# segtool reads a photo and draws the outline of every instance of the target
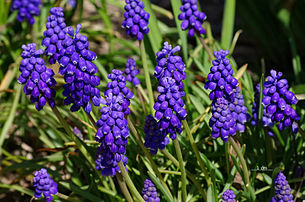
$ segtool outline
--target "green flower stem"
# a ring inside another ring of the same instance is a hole
[[[136,88],[136,91],[138,95],[139,100],[141,104],[144,114],[147,114],[147,111],[146,110],[144,101],[140,91],[139,88]]]
[[[145,202],[141,195],[140,195],[132,181],[129,176],[122,161],[121,161],[117,163],[119,164],[118,165],[121,171],[121,173],[123,176],[131,192],[136,199],[141,202]]]
[[[208,54],[209,58],[209,62],[210,60],[211,62],[214,57],[212,51],[207,45],[202,36],[197,32],[196,33],[200,41],[200,43],[201,43]]]
[[[149,100],[142,86],[141,87],[141,83],[138,87],[139,90],[145,100],[148,105],[149,101]]]
[[[175,148],[179,163],[179,165],[181,173],[182,190],[182,198],[184,202],[186,201],[187,197],[186,183],[187,183],[186,177],[186,173],[183,161],[183,157],[182,154],[178,140],[178,138],[177,138],[173,141],[174,143]]]
[[[211,185],[211,180],[203,162],[200,156],[199,150],[198,149],[196,145],[193,137],[191,133],[190,129],[186,120],[182,120],[182,123],[185,129],[191,144],[193,150],[197,159],[197,161],[198,161],[202,171],[205,177],[208,187]]]
[[[163,186],[171,196],[172,198],[172,195],[170,191],[161,174],[157,166],[153,160],[151,155],[150,153],[145,147],[136,129],[128,116],[127,115],[127,119],[129,127],[134,135],[137,142],[139,144],[145,155],[148,159],[152,166],[153,170],[161,182],[161,183]]]
[[[96,122],[90,113],[86,113],[87,115],[87,116],[92,124],[97,131],[98,129],[98,128],[96,124]]]
[[[140,47],[141,55],[144,71],[145,78],[147,90],[148,90],[149,104],[151,112],[152,115],[154,111],[153,107],[154,105],[154,101],[152,87],[150,77],[149,71],[147,63],[146,53],[144,44],[144,40],[143,39],[140,43]]]
[[[230,136],[229,139],[229,141],[237,155],[241,163],[244,175],[246,186],[247,188],[250,184],[249,176],[250,174],[248,170],[247,165],[242,153],[234,139]]]
[[[225,144],[225,152],[226,164],[226,168],[227,174],[230,174],[230,170],[229,159],[229,144]]]
[[[69,125],[66,121],[61,115],[56,106],[56,104],[52,109],[52,110],[58,119],[59,121],[62,125],[67,133],[70,137],[75,143],[88,161],[91,166],[95,169],[95,162],[94,160],[85,147],[79,138],[75,135],[74,134],[69,127]]]
[[[195,177],[191,172],[186,169],[186,172],[187,176],[194,184],[200,192],[204,200],[206,201],[206,199],[207,199],[205,190],[201,187],[201,184],[197,181]],[[171,161],[175,164],[176,167],[180,168],[178,160],[173,156],[165,149],[163,150],[161,150],[164,155]]]
[[[117,173],[116,176],[118,183],[125,197],[128,202],[132,202],[133,200],[129,192],[125,182],[124,181],[121,174],[119,173]]]

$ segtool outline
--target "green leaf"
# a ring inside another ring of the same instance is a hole
[[[155,176],[149,171],[148,170],[148,175],[149,175],[151,180],[153,181],[156,186],[163,194],[162,196],[164,196],[166,200],[170,202],[173,201],[174,201],[174,200],[162,185],[159,179]]]
[[[213,192],[213,188],[211,187],[214,185],[210,185],[207,192],[207,201],[211,202],[215,202],[215,200]]]
[[[221,44],[222,48],[228,50],[230,47],[232,39],[234,29],[235,13],[236,0],[226,0],[224,8],[224,12],[222,24],[221,42]]]

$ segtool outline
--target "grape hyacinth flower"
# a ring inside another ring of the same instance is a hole
[[[113,80],[107,84],[108,90],[104,91],[105,100],[102,101],[104,105],[101,109],[101,118],[97,122],[98,129],[96,135],[95,140],[101,144],[97,151],[96,158],[96,169],[101,170],[102,176],[112,176],[119,172],[119,168],[117,163],[122,160],[123,164],[126,165],[129,159],[125,156],[126,151],[127,139],[129,135],[128,123],[124,116],[130,114],[129,104],[130,106],[130,100],[133,96],[133,94],[126,86],[126,80],[124,76],[122,71],[118,70],[112,70],[112,73],[108,75],[108,79]]]
[[[33,181],[33,185],[35,188],[34,197],[36,198],[40,198],[42,194],[44,195],[45,199],[47,202],[51,202],[53,198],[52,193],[53,195],[57,194],[58,190],[57,189],[57,183],[52,180],[47,172],[48,171],[44,168],[43,168],[40,170],[35,172],[34,175]]]
[[[20,64],[19,70],[21,74],[18,79],[19,84],[25,84],[24,91],[26,95],[30,95],[30,99],[33,104],[36,103],[36,108],[38,111],[42,109],[48,101],[52,108],[55,104],[54,98],[56,94],[55,89],[51,89],[57,84],[54,78],[53,79],[54,74],[53,70],[46,67],[44,60],[40,57],[43,53],[43,49],[36,50],[36,43],[32,43],[27,45],[22,45],[23,52],[22,52],[21,56],[23,59]]]
[[[73,112],[78,111],[82,106],[86,112],[90,113],[92,106],[89,100],[91,100],[94,106],[99,106],[101,98],[99,89],[97,87],[100,83],[100,78],[94,74],[98,73],[96,65],[91,62],[96,59],[96,54],[89,50],[89,45],[88,38],[80,34],[81,25],[77,24],[76,33],[74,33],[74,29],[71,27],[66,28],[67,33],[72,37],[66,36],[62,43],[62,47],[63,47],[60,51],[60,55],[58,59],[60,65],[59,73],[63,75],[66,83],[64,86],[63,96],[66,97],[63,104],[68,105],[72,104],[70,110]]]
[[[245,131],[245,127],[244,124],[250,119],[250,115],[247,113],[247,109],[244,105],[244,101],[243,96],[239,87],[237,87],[234,91],[234,99],[233,103],[230,103],[231,108],[234,109],[233,114],[233,116],[236,121],[236,129],[241,133]]]
[[[154,108],[156,111],[154,118],[158,121],[160,129],[162,133],[169,134],[172,139],[176,139],[176,132],[180,134],[182,130],[181,125],[181,120],[186,120],[187,113],[184,108],[184,103],[182,99],[185,96],[183,80],[186,78],[185,70],[185,66],[183,62],[181,57],[173,54],[181,49],[179,45],[174,48],[165,41],[162,51],[157,52],[157,64],[154,75],[159,82],[158,91],[160,93],[154,106]]]
[[[197,32],[200,34],[205,34],[206,32],[202,25],[203,25],[203,21],[206,20],[207,17],[206,17],[205,13],[198,11],[197,0],[182,0],[182,5],[179,9],[183,12],[179,14],[178,19],[182,21],[181,25],[181,29],[184,30],[189,30],[188,33],[189,36],[192,37],[196,34],[194,33]]]
[[[144,37],[144,34],[148,34],[149,30],[148,26],[150,17],[149,13],[144,10],[144,3],[140,0],[125,0],[126,4],[124,8],[125,10],[124,16],[125,20],[123,21],[122,26],[126,30],[126,34],[129,35],[133,37],[137,37],[138,41],[142,41]]]
[[[61,49],[63,49],[62,42],[65,39],[66,35],[65,30],[66,26],[65,21],[63,10],[61,7],[54,7],[49,10],[50,15],[47,19],[46,28],[48,28],[44,32],[44,38],[42,41],[42,45],[46,47],[45,52],[45,56],[50,56],[49,61],[50,64],[55,64],[58,59],[59,58]]]
[[[213,66],[210,68],[210,72],[207,77],[208,81],[205,84],[205,88],[211,90],[209,97],[212,101],[215,99],[223,97],[228,100],[230,101],[234,100],[234,89],[236,89],[238,85],[238,81],[237,79],[233,77],[233,70],[231,65],[229,59],[226,58],[229,52],[228,50],[221,50],[213,52],[216,58],[216,59],[212,61]]]
[[[148,115],[145,120],[144,129],[145,137],[145,141],[144,145],[145,147],[150,149],[151,154],[154,155],[157,153],[158,149],[162,149],[161,150],[165,149],[166,145],[169,144],[169,140],[168,137],[166,137],[167,134],[161,131],[159,125],[155,119],[150,115]]]
[[[11,7],[11,10],[18,10],[17,20],[20,22],[27,20],[30,25],[33,25],[35,22],[34,16],[39,16],[40,14],[41,1],[39,0],[13,0]]]
[[[235,112],[235,108],[231,106],[230,105],[229,101],[224,98],[217,98],[217,100],[214,100],[212,104],[212,116],[209,121],[209,125],[212,129],[212,134],[211,132],[212,138],[214,138],[215,139],[219,137],[225,142],[227,142],[229,137],[230,136],[234,136],[236,132],[236,119],[234,119],[234,115],[232,114]]]
[[[158,193],[155,186],[151,180],[147,179],[144,182],[144,186],[142,192],[143,200],[144,198],[145,202],[160,202],[160,198],[158,197]]]
[[[222,198],[222,202],[236,202],[235,197],[236,197],[233,191],[229,189],[228,189],[223,193]]]
[[[280,131],[286,128],[291,127],[294,134],[298,132],[298,128],[297,123],[300,119],[300,118],[296,112],[291,106],[296,105],[298,101],[296,97],[293,92],[289,91],[288,81],[285,79],[281,79],[282,75],[282,72],[276,72],[275,70],[271,70],[270,73],[272,75],[267,77],[264,83],[263,97],[262,101],[263,107],[263,126],[267,126],[271,129],[276,122]],[[256,98],[255,102],[253,109],[253,117],[254,119],[253,124],[257,124],[258,116],[258,98]],[[256,96],[259,97],[259,87],[257,87],[258,93],[256,93]]]
[[[286,178],[282,172],[279,172],[274,181],[275,187],[274,186],[275,191],[275,195],[276,196],[272,197],[271,202],[277,202],[281,201],[286,202],[294,202],[293,197],[293,196],[291,193],[291,189],[286,179]]]
[[[130,58],[128,59],[127,59],[126,63],[126,67],[124,72],[126,76],[126,81],[131,82],[136,88],[140,83],[140,82],[138,78],[137,79],[136,75],[139,74],[139,70],[137,69],[135,60],[131,58]]]

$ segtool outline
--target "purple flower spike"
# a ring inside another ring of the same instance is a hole
[[[157,122],[151,115],[148,115],[145,120],[144,129],[145,137],[145,141],[144,145],[146,148],[150,148],[150,151],[152,155],[155,155],[159,149],[163,150],[169,142],[169,138],[165,136],[167,135],[167,134],[160,130],[159,124]]]
[[[291,189],[286,179],[286,178],[282,172],[279,172],[274,181],[274,185],[275,195],[276,196],[272,197],[271,202],[280,202],[278,201],[285,202],[294,202],[293,197],[293,196],[291,193]]]
[[[135,60],[131,58],[130,58],[128,59],[127,59],[126,63],[126,67],[124,72],[126,76],[126,80],[129,82],[131,82],[136,88],[140,83],[140,82],[138,78],[136,76],[139,72],[139,70],[137,69]]]
[[[144,186],[142,192],[143,200],[144,198],[145,202],[160,202],[160,198],[158,197],[158,193],[155,186],[151,180],[147,179],[144,182]]]
[[[72,104],[70,110],[74,112],[74,111],[78,111],[82,106],[87,113],[91,112],[92,106],[90,102],[91,100],[94,106],[99,106],[101,101],[100,91],[97,87],[100,83],[100,78],[94,74],[98,73],[97,72],[97,67],[92,61],[96,59],[96,54],[89,50],[89,43],[87,37],[80,34],[81,25],[77,25],[76,31],[71,27],[66,28],[66,33],[65,39],[61,42],[62,46],[58,60],[59,64],[61,65],[59,69],[59,73],[63,75],[66,83],[64,86],[63,96],[66,97],[63,104],[68,105]]]
[[[159,127],[162,133],[164,133],[164,138],[168,133],[172,139],[176,139],[176,132],[180,134],[182,130],[181,125],[181,120],[186,119],[187,113],[184,107],[184,103],[182,99],[185,96],[183,80],[186,78],[185,70],[185,66],[183,62],[181,57],[173,54],[181,49],[179,45],[174,48],[166,41],[162,50],[157,53],[157,65],[155,68],[154,76],[157,78],[160,83],[158,87],[158,91],[160,94],[154,106],[156,112],[154,117],[158,122]]]
[[[129,104],[130,106],[130,100],[133,96],[132,92],[126,87],[126,80],[124,76],[122,71],[114,69],[107,77],[112,81],[107,84],[108,89],[104,93],[105,100],[102,101],[104,105],[101,109],[101,118],[97,122],[98,129],[96,135],[95,140],[101,144],[97,151],[96,158],[96,169],[101,170],[102,176],[112,176],[116,174],[116,172],[120,172],[117,163],[122,160],[125,166],[129,160],[125,155],[126,151],[127,139],[129,135],[128,123],[124,116],[130,114]]]
[[[198,11],[197,0],[182,0],[182,5],[180,8],[181,12],[178,17],[178,19],[182,21],[181,25],[181,29],[184,30],[189,30],[188,33],[189,36],[192,37],[196,34],[194,33],[197,32],[200,34],[205,34],[206,32],[204,28],[203,27],[203,22],[206,18],[206,17],[205,13]]]
[[[126,4],[124,8],[125,10],[124,16],[125,20],[123,21],[122,26],[126,30],[126,34],[136,38],[140,41],[142,41],[144,37],[144,34],[148,34],[149,30],[148,26],[150,17],[149,13],[144,10],[144,3],[140,0],[125,0]]]
[[[230,64],[230,60],[225,57],[230,53],[226,50],[214,51],[216,59],[212,61],[213,66],[210,68],[210,72],[207,77],[208,80],[205,84],[205,88],[211,90],[209,97],[212,101],[212,116],[210,119],[209,124],[212,129],[212,138],[216,138],[221,137],[224,142],[227,142],[229,137],[235,135],[236,131],[240,132],[244,132],[245,128],[244,124],[250,119],[250,115],[247,113],[247,109],[244,105],[244,101],[243,96],[239,87],[238,86],[238,80],[233,77],[233,70]]]
[[[271,128],[278,122],[278,127],[281,131],[286,128],[291,127],[294,134],[298,132],[298,128],[297,123],[300,119],[296,112],[292,107],[293,105],[297,104],[298,101],[296,97],[292,92],[288,90],[289,88],[287,79],[281,79],[282,73],[271,70],[270,72],[271,76],[268,76],[264,84],[263,97],[262,101],[263,107],[263,115],[262,120],[263,126]],[[253,105],[253,121],[251,122],[253,125],[257,125],[258,119],[259,101],[259,97],[260,85],[258,84],[256,88],[255,101]]]
[[[63,10],[61,7],[54,7],[49,10],[50,15],[47,19],[46,28],[48,28],[44,32],[44,38],[42,41],[42,45],[46,47],[45,51],[45,55],[50,57],[49,60],[50,64],[54,64],[57,62],[60,55],[60,51],[63,49],[62,42],[65,39],[66,35],[65,29],[66,27],[64,15]]]
[[[222,198],[222,202],[236,202],[235,197],[236,197],[233,191],[229,189],[228,189],[223,193]]]
[[[44,168],[43,168],[40,170],[35,172],[34,174],[33,183],[34,188],[35,186],[35,190],[34,194],[35,198],[40,198],[42,194],[44,195],[46,202],[51,202],[53,198],[52,195],[53,193],[53,195],[57,194],[58,190],[57,189],[57,183],[52,180],[47,172],[48,171]]]
[[[21,73],[17,81],[21,84],[25,84],[24,91],[26,95],[30,95],[30,99],[32,103],[36,103],[36,108],[39,112],[45,105],[47,100],[52,108],[55,104],[54,98],[56,94],[55,89],[51,89],[57,84],[54,78],[53,79],[54,74],[53,70],[46,67],[44,61],[41,57],[43,53],[43,49],[36,50],[36,43],[21,46],[24,51],[20,54],[23,59],[20,64],[19,70]]]
[[[11,9],[12,11],[17,10],[18,10],[17,20],[20,22],[27,20],[30,25],[34,24],[35,22],[34,16],[39,16],[40,14],[41,1],[39,0],[15,0],[12,2]]]

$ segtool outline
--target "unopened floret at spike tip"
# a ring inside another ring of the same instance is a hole
[[[172,139],[176,139],[176,132],[180,133],[182,131],[181,124],[181,120],[186,119],[187,113],[184,107],[184,101],[181,99],[185,96],[183,80],[186,78],[185,70],[185,66],[180,56],[174,55],[174,53],[180,50],[180,46],[173,47],[167,42],[165,42],[162,50],[157,53],[157,65],[155,68],[154,77],[159,80],[158,92],[160,93],[154,106],[154,108],[156,111],[154,118],[158,121],[159,127],[161,131],[166,136],[168,133]]]
[[[53,79],[54,74],[53,70],[46,67],[44,60],[40,57],[43,53],[43,49],[36,50],[36,46],[35,42],[30,44],[22,46],[23,51],[21,55],[22,59],[19,70],[21,73],[17,81],[21,84],[25,84],[24,91],[26,95],[30,95],[30,99],[32,103],[36,103],[36,110],[41,110],[44,106],[48,101],[52,108],[55,104],[54,98],[56,94],[55,90],[51,88],[57,84],[54,78]]]
[[[50,16],[47,17],[46,30],[45,32],[44,30],[44,38],[42,41],[42,45],[46,47],[45,51],[45,55],[49,57],[49,61],[51,65],[57,62],[60,55],[60,52],[63,48],[62,43],[66,36],[65,28],[66,28],[65,20],[63,10],[61,7],[54,7],[49,10]]]
[[[126,79],[127,81],[132,83],[135,87],[139,86],[140,82],[138,78],[136,76],[139,72],[139,70],[137,69],[135,60],[131,58],[130,58],[128,59],[127,59],[126,63],[126,67],[124,72],[126,76]]]
[[[144,3],[140,0],[125,0],[126,4],[124,8],[125,10],[124,17],[125,19],[122,24],[122,27],[126,29],[126,34],[136,38],[140,41],[142,41],[144,37],[144,34],[148,34],[149,30],[148,26],[150,17],[149,13],[144,10]]]
[[[236,197],[233,191],[229,189],[228,189],[223,193],[222,198],[222,202],[236,202],[235,197]]]
[[[145,202],[160,202],[160,198],[158,197],[158,193],[156,188],[152,181],[150,179],[146,179],[144,182],[144,186],[142,192],[143,200],[144,198]]]
[[[18,10],[17,20],[20,22],[27,20],[31,26],[33,23],[34,25],[35,21],[34,16],[39,16],[40,14],[41,1],[39,0],[13,0],[11,7],[11,10]]]
[[[58,190],[57,189],[57,183],[52,180],[49,175],[46,169],[44,168],[43,168],[40,170],[35,172],[34,175],[33,181],[33,185],[35,188],[34,197],[36,198],[40,198],[42,194],[44,195],[46,202],[51,202],[53,198],[52,194],[53,195],[57,194]]]
[[[197,32],[200,34],[205,34],[206,32],[204,28],[203,27],[203,22],[206,18],[206,16],[204,12],[202,12],[198,11],[197,0],[182,0],[182,5],[180,8],[181,12],[178,17],[178,19],[182,21],[181,25],[181,29],[184,30],[188,30],[188,34],[191,38],[192,37],[196,34],[194,33]]]
[[[288,81],[285,79],[281,79],[282,75],[282,72],[277,72],[274,70],[270,70],[270,76],[267,77],[263,85],[264,85],[263,96],[262,100],[263,108],[263,115],[262,120],[263,126],[271,128],[277,123],[278,129],[282,130],[291,126],[293,134],[298,132],[297,120],[298,122],[300,118],[296,112],[292,107],[292,106],[297,104],[298,101],[294,93],[288,90],[289,88]],[[256,90],[257,90],[255,97],[255,102],[253,106],[253,119],[252,124],[256,126],[258,119],[258,114],[259,104],[258,106],[259,98],[259,93],[260,87],[258,83]]]
[[[112,176],[119,172],[119,168],[117,163],[122,160],[123,164],[126,165],[129,159],[125,155],[126,151],[127,139],[129,135],[128,123],[124,116],[130,113],[129,105],[131,104],[129,99],[133,98],[133,94],[126,86],[126,80],[124,76],[122,71],[114,69],[108,76],[111,81],[107,85],[107,89],[104,93],[105,100],[104,98],[102,102],[105,106],[101,107],[101,116],[97,123],[98,128],[95,138],[97,142],[101,143],[96,155],[96,169],[101,170],[102,176]]]
[[[275,195],[276,196],[272,197],[271,202],[294,202],[293,197],[293,196],[291,193],[292,190],[291,189],[286,179],[286,178],[282,172],[279,172],[276,177],[274,181],[274,185]]]
[[[100,78],[94,74],[98,73],[97,72],[97,67],[92,61],[96,59],[96,54],[92,51],[89,50],[89,45],[88,38],[80,34],[81,25],[78,24],[75,32],[72,27],[66,27],[66,35],[64,40],[62,40],[62,48],[59,55],[58,60],[60,65],[59,72],[60,74],[64,75],[64,79],[66,83],[64,86],[63,96],[66,97],[63,104],[68,105],[72,104],[71,111],[78,111],[82,106],[87,113],[88,113],[92,110],[92,106],[90,102],[91,100],[94,106],[99,106],[101,101],[100,91],[97,87],[100,83]]]
[[[157,121],[150,115],[148,115],[145,120],[144,129],[145,137],[145,141],[144,145],[145,147],[150,149],[151,154],[154,155],[158,152],[158,149],[163,150],[169,142],[169,138],[168,138],[166,133],[160,130],[160,127]]]
[[[205,88],[211,90],[209,97],[212,101],[212,116],[210,119],[209,124],[212,129],[212,137],[215,138],[221,137],[224,142],[228,142],[227,141],[229,137],[235,135],[236,131],[243,132],[246,130],[244,124],[250,119],[250,115],[247,113],[247,109],[244,104],[243,96],[239,87],[238,86],[238,80],[233,77],[233,70],[230,64],[230,60],[225,57],[230,53],[226,50],[220,50],[214,52],[216,59],[212,61],[213,66],[211,67],[210,72],[207,77],[208,80],[205,85]]]

